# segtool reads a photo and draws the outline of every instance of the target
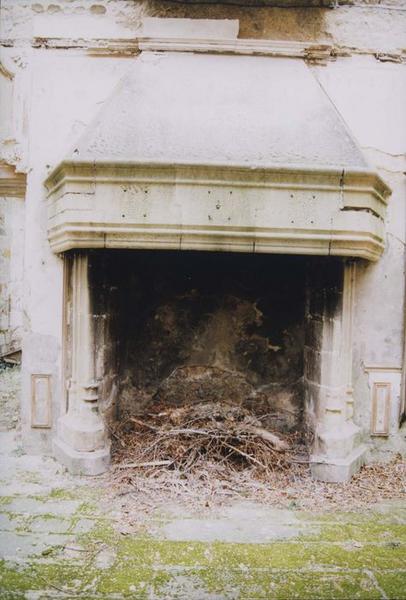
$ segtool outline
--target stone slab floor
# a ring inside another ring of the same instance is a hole
[[[113,599],[207,599],[334,598],[406,598],[406,505],[391,503],[375,506],[373,511],[360,513],[303,513],[292,510],[277,510],[239,500],[203,517],[177,506],[167,506],[162,510],[153,509],[145,515],[135,530],[126,528],[126,517],[114,502],[109,503],[101,480],[71,477],[51,458],[26,456],[18,445],[15,430],[0,431],[0,477],[1,481],[0,528],[0,597],[36,599],[50,598]]]

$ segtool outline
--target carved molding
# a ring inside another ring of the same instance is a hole
[[[299,58],[315,60],[321,60],[335,58],[337,55],[333,46],[328,44],[320,44],[305,42],[268,40],[239,39],[233,40],[219,40],[207,39],[201,40],[157,38],[140,37],[138,40],[138,46],[141,51],[160,51],[226,54],[277,57]]]
[[[386,437],[389,435],[392,386],[391,382],[374,382],[372,389],[371,434],[373,436],[379,436]]]
[[[93,333],[92,328],[92,322],[89,303],[88,266],[88,258],[87,254],[78,253],[74,256],[72,266],[72,303],[73,307],[72,314],[72,375],[69,392],[69,410],[79,410],[81,403],[87,399],[87,389],[89,381],[93,381],[94,376],[93,371],[92,340]]]
[[[313,44],[306,42],[239,39],[234,42],[219,40],[200,41],[170,40],[159,38],[147,38],[143,37],[133,38],[65,38],[36,36],[32,39],[31,46],[36,49],[64,50],[102,57],[106,56],[131,57],[138,55],[142,50],[203,53],[226,54],[235,54],[257,56],[299,58],[313,62],[322,63],[356,55],[370,55],[382,62],[406,63],[406,58],[404,49],[396,52],[379,52],[366,48],[358,48],[329,44]],[[3,45],[13,46],[13,40],[4,40]]]
[[[25,197],[26,191],[26,174],[16,172],[15,166],[0,162],[0,196],[7,197]]]
[[[299,58],[311,61],[320,61],[333,60],[340,56],[350,56],[348,51],[329,44],[289,41],[245,39],[227,40],[203,39],[195,40],[139,36],[134,39],[120,38],[80,39],[69,38],[35,37],[32,42],[33,48],[72,50],[84,51],[91,55],[101,55],[134,56],[142,51],[167,52],[182,52],[260,56],[276,57]]]
[[[346,386],[345,411],[345,415],[347,419],[352,419],[354,412],[353,379],[352,375],[353,361],[353,332],[354,310],[355,296],[356,274],[356,261],[348,261],[344,267],[343,296],[342,319],[342,347],[341,351],[344,364],[344,377]]]
[[[376,436],[387,436],[398,432],[399,428],[399,423],[403,412],[402,408],[401,387],[402,369],[396,366],[379,364],[371,365],[364,365],[364,369],[368,376],[370,392],[371,428],[371,435]]]
[[[31,374],[31,428],[51,428],[52,424],[51,412],[52,410],[52,391],[51,386],[52,378],[50,374]]]
[[[2,75],[11,81],[14,79],[14,73],[12,73],[0,60],[0,74]]]
[[[71,338],[72,370],[68,388],[68,411],[58,420],[58,438],[66,447],[75,452],[92,452],[103,449],[108,455],[108,448],[106,432],[101,418],[98,411],[98,385],[94,378],[93,322],[90,305],[88,273],[88,256],[86,252],[77,252],[72,256],[71,271],[72,305],[72,331]]]
[[[375,173],[365,170],[347,172],[332,169],[271,166],[267,168],[252,168],[233,165],[198,165],[194,164],[172,165],[143,163],[77,163],[63,162],[47,179],[48,197],[48,236],[53,251],[61,252],[74,248],[146,248],[214,250],[349,256],[377,260],[384,249],[384,218],[389,189]]]

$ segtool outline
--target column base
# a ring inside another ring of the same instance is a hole
[[[310,465],[312,477],[320,481],[337,483],[349,481],[353,475],[357,472],[365,462],[365,458],[367,450],[366,445],[360,445],[355,448],[346,458],[337,458],[320,455],[312,455],[310,459]]]
[[[52,443],[54,456],[56,460],[66,466],[70,473],[76,475],[86,475],[93,476],[101,474],[108,470],[110,463],[110,445],[106,444],[104,448],[89,452],[75,450],[58,438],[55,438]]]
[[[82,452],[91,452],[105,448],[108,440],[104,425],[98,413],[81,415],[67,413],[58,420],[57,429],[57,437],[73,449]]]

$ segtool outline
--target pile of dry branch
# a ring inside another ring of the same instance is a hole
[[[179,407],[155,406],[151,411],[135,417],[130,417],[115,428],[113,435],[115,441],[114,461],[123,469],[155,469],[159,467],[171,468],[187,473],[199,467],[204,463],[213,463],[237,470],[247,467],[253,468],[263,475],[287,467],[291,460],[292,445],[288,441],[288,437],[270,431],[263,426],[260,418],[242,406],[211,402],[206,402]]]
[[[158,506],[165,506],[175,501],[195,507],[209,507],[236,499],[251,500],[271,506],[318,510],[357,509],[387,500],[404,499],[406,491],[405,485],[406,463],[399,457],[395,457],[391,463],[366,465],[350,482],[340,484],[326,483],[312,479],[305,447],[300,434],[277,434],[268,430],[269,414],[258,415],[239,405],[230,405],[223,401],[192,404],[178,408],[162,404],[153,406],[142,414],[122,419],[112,432],[114,468],[105,476],[110,496],[119,498],[121,509],[132,515],[139,515]]]

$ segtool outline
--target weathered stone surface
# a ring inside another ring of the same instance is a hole
[[[18,190],[16,195],[12,194],[13,183],[8,184],[6,190],[2,188],[4,181],[0,163],[0,357],[21,350],[23,318],[22,297],[23,275],[23,250],[24,230],[24,199],[17,196],[25,194],[22,190]]]
[[[154,17],[144,17],[142,25],[142,35],[146,37],[167,37],[179,39],[183,38],[190,39],[236,39],[238,35],[239,25],[238,20],[216,20],[184,19],[180,20],[175,18],[162,19]]]
[[[144,52],[134,60],[133,67],[109,100],[96,123],[85,132],[66,159],[82,163],[96,161],[148,162],[166,164],[228,165],[258,167],[272,165],[288,166],[299,165],[317,171],[318,167],[343,168],[347,171],[366,167],[365,160],[330,101],[304,63],[297,60],[249,56],[182,53],[167,51],[159,54]],[[226,89],[221,83],[226,79]]]
[[[0,365],[0,430],[15,428],[18,423],[20,415],[21,391],[21,381],[20,366]]]

